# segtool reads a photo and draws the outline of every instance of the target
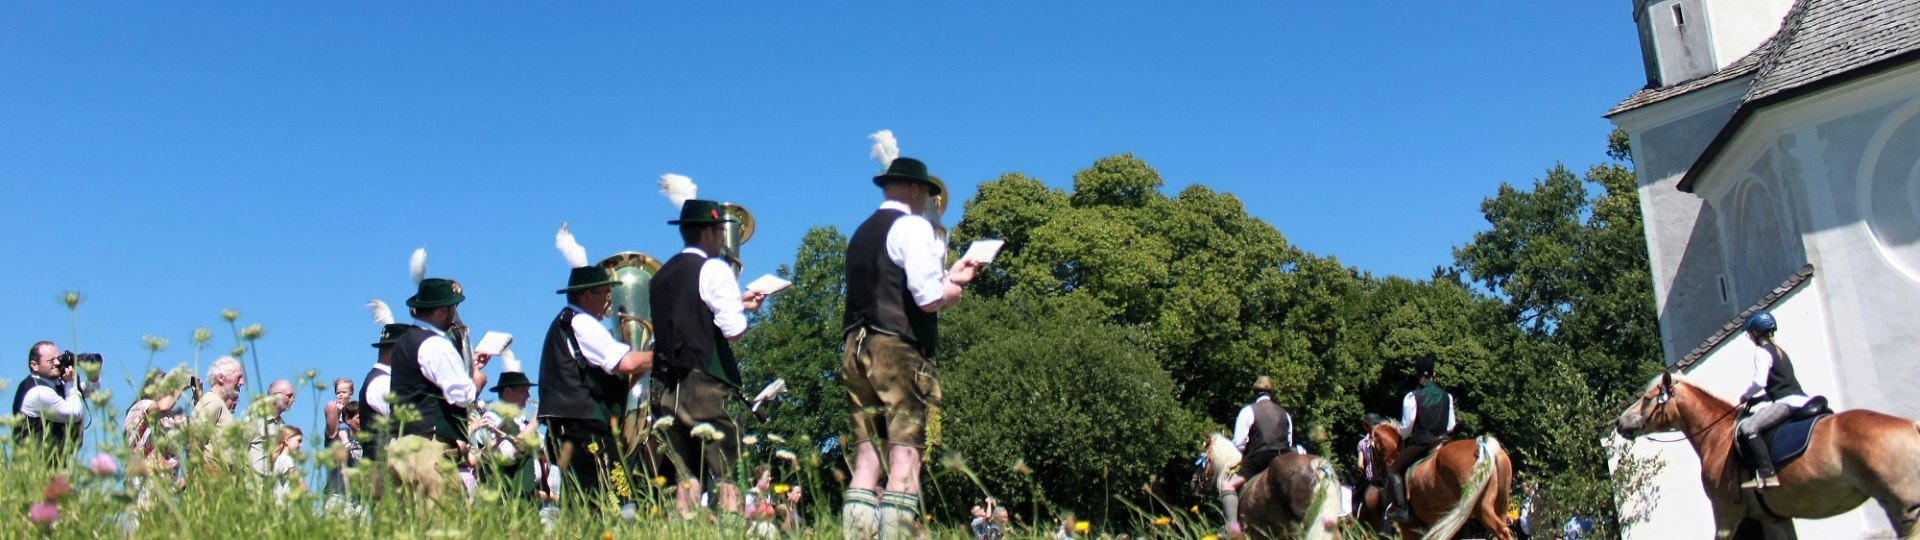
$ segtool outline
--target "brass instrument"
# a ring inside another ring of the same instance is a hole
[[[598,266],[609,269],[622,284],[612,289],[609,314],[613,316],[613,334],[618,340],[638,350],[651,346],[654,336],[651,323],[650,290],[651,281],[661,268],[662,263],[650,256],[637,252],[621,252],[599,261]],[[651,391],[652,377],[647,373],[628,376],[629,389],[624,410],[617,411],[619,419],[613,426],[616,436],[625,443],[623,455],[630,455],[633,450],[641,447],[650,412],[647,399]]]
[[[936,237],[943,247],[943,252],[948,239],[948,230],[942,221],[942,217],[948,205],[949,195],[946,185],[938,176],[930,176],[931,181],[938,187],[938,194],[930,195],[921,215],[933,224]]]
[[[721,255],[733,268],[737,275],[743,270],[740,248],[751,239],[755,230],[755,221],[751,213],[742,206],[732,203],[722,203],[721,208],[722,217],[733,220],[723,224],[723,246]]]

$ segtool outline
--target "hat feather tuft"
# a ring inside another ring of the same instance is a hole
[[[372,309],[373,318],[376,323],[383,326],[395,323],[392,311],[388,305],[382,301],[377,299],[373,299],[366,305]]]
[[[891,130],[881,130],[867,136],[873,143],[870,156],[878,160],[884,169],[888,168],[894,160],[898,157],[899,153],[896,140]]]
[[[516,357],[511,349],[506,349],[501,353],[502,365],[502,373],[513,372],[523,372],[521,361]]]
[[[424,247],[415,250],[410,257],[410,272],[412,281],[416,284],[421,283],[425,278],[427,253]]]
[[[581,268],[588,266],[586,249],[580,245],[569,231],[567,223],[563,221],[556,236],[556,246],[571,268]]]
[[[661,193],[669,199],[676,208],[682,208],[686,201],[697,198],[697,187],[688,176],[669,173],[661,176],[659,182]]]

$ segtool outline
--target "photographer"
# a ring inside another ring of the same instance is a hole
[[[35,440],[47,453],[47,458],[54,464],[62,463],[80,444],[84,427],[85,409],[82,384],[76,382],[75,360],[98,362],[98,355],[77,355],[60,352],[52,342],[42,341],[31,346],[28,356],[28,367],[32,375],[20,385],[14,400],[13,414],[24,417],[24,423],[15,431],[16,439],[24,444]],[[97,384],[98,371],[87,382]]]

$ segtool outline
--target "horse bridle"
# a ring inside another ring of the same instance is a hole
[[[1669,440],[1665,441],[1653,438],[1650,434],[1644,438],[1652,442],[1667,443],[1678,442],[1691,439],[1698,435],[1702,434],[1730,418],[1743,407],[1735,405],[1707,425],[1697,430],[1690,432],[1681,429],[1683,439]],[[1662,411],[1672,400],[1672,394],[1671,383],[1666,383],[1661,386],[1660,398],[1655,407],[1655,413]]]

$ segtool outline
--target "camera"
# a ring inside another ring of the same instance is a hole
[[[64,370],[73,368],[78,363],[88,363],[98,365],[104,362],[102,355],[97,353],[75,353],[71,351],[66,351],[56,358],[59,366]]]

